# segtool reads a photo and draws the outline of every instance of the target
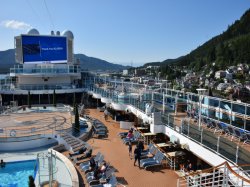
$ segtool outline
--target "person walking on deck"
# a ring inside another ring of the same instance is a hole
[[[132,144],[130,140],[128,145],[129,155],[130,159],[132,159],[133,158],[132,153]]]
[[[135,157],[134,165],[134,167],[137,160],[138,160],[138,164],[140,169],[140,164],[141,154],[141,150],[138,145],[137,145],[134,151],[134,159]]]

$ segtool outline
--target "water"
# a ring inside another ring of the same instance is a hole
[[[21,109],[16,112],[20,113],[35,112],[35,113],[44,112],[64,112],[68,111],[68,108],[61,106],[54,107],[52,106],[46,106],[46,108],[43,108],[41,105],[40,107],[36,106],[32,106],[31,108],[26,107],[25,110],[23,110]]]
[[[30,160],[28,161],[9,162],[8,162],[4,168],[0,168],[0,187],[28,187],[28,179],[29,175],[34,175],[34,169],[36,161],[37,160]]]

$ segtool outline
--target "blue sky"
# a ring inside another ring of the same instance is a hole
[[[176,58],[188,53],[214,36],[221,33],[227,29],[235,20],[240,18],[245,11],[250,8],[250,0],[59,0],[2,0],[0,8],[0,50],[5,50],[10,48],[14,48],[14,36],[24,33],[31,27],[38,29],[41,34],[48,34],[51,30],[60,31],[67,29],[71,30],[74,34],[75,38],[74,43],[74,53],[81,53],[106,60],[114,63],[137,66],[147,62],[160,61],[170,58]],[[48,6],[49,14],[45,6]]]

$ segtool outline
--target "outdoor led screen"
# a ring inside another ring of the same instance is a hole
[[[35,36],[23,35],[22,38],[23,61],[23,62],[27,64],[30,63],[36,64],[47,63],[67,63],[67,47],[66,37],[50,36]]]

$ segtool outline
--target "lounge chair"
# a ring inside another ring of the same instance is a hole
[[[142,162],[141,166],[145,168],[143,169],[147,169],[146,170],[151,167],[160,166],[162,165],[162,161],[164,157],[163,153],[161,153],[160,151],[156,153],[159,153],[153,157],[152,160],[150,160]]]
[[[71,157],[76,156],[84,153],[87,149],[84,145],[83,147],[82,147],[77,151],[73,153],[69,153],[69,158],[73,158]]]
[[[122,132],[118,133],[118,137],[119,135],[121,139],[122,137],[122,139],[126,137],[128,133],[129,132]]]
[[[238,140],[239,138],[239,141],[244,141],[246,137],[245,135],[247,134],[244,132],[245,131],[237,128],[234,128],[235,136]]]
[[[102,155],[99,151],[94,158],[95,162],[97,162],[100,158]],[[84,161],[86,162],[82,162],[79,166],[80,168],[84,167],[88,165],[89,167],[89,161]]]
[[[219,134],[226,133],[227,133],[227,125],[226,125],[222,123],[218,122],[217,124],[216,122],[216,128],[214,132],[216,133],[217,132],[221,133]]]
[[[103,128],[107,129],[107,127],[102,123],[93,123],[94,128]]]
[[[101,131],[109,132],[108,131],[108,129],[103,127],[101,127],[95,128],[94,126],[94,132]]]
[[[157,149],[154,145],[154,144],[151,143],[150,145],[149,143],[148,150],[142,151],[141,155],[141,159],[146,158],[147,158],[149,154],[152,155],[154,154]]]
[[[90,171],[92,172],[88,172],[86,175],[86,179],[89,178],[89,177],[94,175],[94,171]],[[105,173],[109,168],[110,170],[110,163],[108,163],[106,164],[106,168],[104,172]]]
[[[99,131],[94,131],[94,135],[98,137],[98,138],[101,137],[107,137],[108,133],[106,130],[97,130]]]
[[[227,127],[227,135],[231,136],[231,142],[233,140],[235,132],[233,127],[231,125]]]
[[[110,177],[110,179],[107,183],[101,184],[92,185],[89,187],[102,187],[107,186],[104,184],[106,184],[111,187],[115,187],[119,184],[118,183],[117,179],[114,174]]]
[[[81,160],[88,158],[90,158],[92,155],[92,149],[90,149],[86,150],[86,151],[82,156],[73,158],[74,163],[76,163]]]
[[[160,152],[157,148],[157,151],[154,157],[142,159],[140,161],[140,165],[144,164],[143,163],[155,160],[155,156],[156,158],[160,155],[158,154],[161,154],[161,150]]]
[[[83,170],[86,174],[87,173],[90,171],[90,164],[86,165],[81,167],[82,172]],[[102,154],[97,161],[96,161],[98,166],[101,165],[102,161],[103,163],[104,157]]]
[[[216,122],[212,121],[209,120],[207,126],[209,129],[216,129]]]
[[[239,141],[244,140],[245,140],[246,136],[246,134],[239,129],[232,126],[228,126],[227,130],[228,128],[228,135],[231,135],[231,141],[235,138],[237,138]]]
[[[100,179],[102,181],[106,180],[107,182],[111,177],[115,171],[115,170],[114,168],[110,168],[108,169],[107,169],[105,173],[99,178],[96,178],[93,176],[88,177],[87,180],[88,184],[90,185],[99,183]]]
[[[249,144],[250,146],[250,133],[246,133],[245,135],[245,139],[243,143],[244,144]]]
[[[138,141],[141,135],[138,131],[135,131],[134,134],[135,135],[131,138],[123,138],[123,143],[127,145],[129,142],[130,140],[132,144],[133,143],[134,143]]]

